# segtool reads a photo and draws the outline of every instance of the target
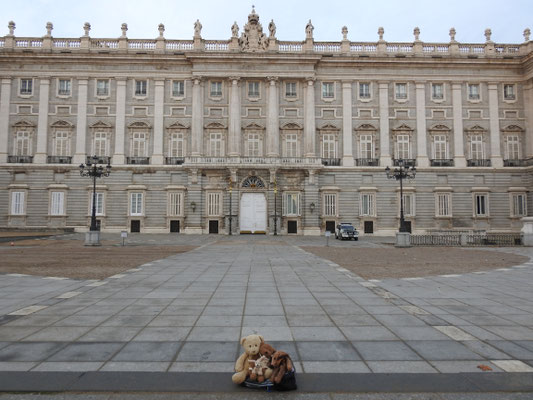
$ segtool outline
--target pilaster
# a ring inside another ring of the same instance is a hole
[[[352,110],[352,81],[346,81],[342,82],[343,126],[342,137],[343,141],[342,146],[343,151],[342,156],[342,166],[354,166],[353,147],[353,133]]]
[[[315,115],[315,99],[314,86],[315,78],[307,78],[305,87],[304,118],[304,141],[305,157],[316,157],[315,144],[316,138]]]
[[[233,157],[238,157],[240,154],[241,122],[241,107],[239,77],[233,77],[229,79],[230,83],[230,91],[229,114],[229,123],[228,140],[229,138],[228,156]]]
[[[279,157],[279,99],[277,77],[268,77],[267,106],[267,115],[266,138],[267,148],[266,157]]]
[[[524,154],[526,158],[533,158],[533,79],[530,79],[524,86],[524,104],[526,105],[524,109],[525,111],[526,124],[525,129],[525,149]]]
[[[38,118],[37,139],[37,148],[34,159],[34,163],[41,164],[46,163],[47,151],[47,142],[48,122],[49,100],[50,78],[40,78],[40,85],[39,108]]]
[[[155,79],[154,106],[154,138],[153,151],[151,160],[151,164],[160,165],[164,163],[163,151],[164,131],[163,124],[164,126],[164,91],[165,83],[164,79]]]
[[[0,106],[0,164],[7,162],[9,152],[8,148],[9,126],[9,110],[10,106],[11,86],[12,78],[2,78],[1,83]]]
[[[391,165],[392,162],[390,153],[389,124],[389,98],[388,100],[389,82],[378,82],[379,92],[379,104],[380,126],[380,166],[386,166]]]
[[[452,83],[453,130],[454,138],[454,165],[457,167],[466,167],[466,160],[464,152],[463,130],[463,117],[462,94],[462,83]]]
[[[503,167],[503,159],[501,154],[500,135],[499,113],[498,100],[498,83],[488,83],[489,103],[489,110],[491,154],[491,163],[493,167],[498,168]]]
[[[202,82],[200,77],[193,78],[192,101],[192,112],[191,135],[192,142],[191,145],[191,156],[201,156],[202,154],[203,119],[203,103]]]
[[[85,163],[86,155],[86,144],[87,122],[87,106],[88,84],[88,78],[78,78],[78,94],[77,115],[76,138],[76,150],[73,158],[73,162],[75,165]]]
[[[429,166],[429,160],[427,154],[427,134],[426,119],[425,88],[426,82],[415,82],[416,92],[416,110],[417,142],[417,165],[420,167],[425,167]]]
[[[126,90],[127,78],[117,78],[116,110],[116,120],[115,127],[116,125],[115,142],[115,149],[113,157],[113,164],[125,164],[125,124]]]

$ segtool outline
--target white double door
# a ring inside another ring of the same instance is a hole
[[[240,202],[240,232],[262,233],[266,233],[267,227],[267,207],[265,193],[243,193]]]

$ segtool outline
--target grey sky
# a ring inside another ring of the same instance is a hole
[[[345,0],[341,1],[289,0],[188,0],[25,0],[13,1],[1,0],[4,29],[0,28],[0,35],[7,35],[7,22],[13,20],[16,24],[15,36],[44,36],[46,21],[54,24],[53,37],[78,37],[82,35],[84,21],[92,24],[91,37],[114,38],[120,36],[120,24],[128,22],[128,38],[154,38],[158,35],[157,26],[162,22],[166,26],[165,37],[169,39],[192,39],[194,21],[199,18],[203,26],[202,36],[207,39],[229,39],[230,27],[236,20],[241,30],[254,3],[265,32],[271,18],[276,22],[278,40],[304,40],[304,26],[310,18],[315,28],[314,35],[315,41],[341,41],[341,29],[345,24],[349,30],[348,38],[352,41],[377,41],[377,28],[382,25],[385,30],[385,40],[393,42],[413,42],[413,27],[418,26],[421,31],[420,39],[427,42],[449,42],[449,28],[453,26],[457,32],[456,41],[467,43],[484,43],[484,28],[492,28],[492,40],[498,43],[523,43],[523,30],[527,27],[533,29],[533,0],[397,0]]]

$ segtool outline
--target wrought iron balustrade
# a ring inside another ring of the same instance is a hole
[[[110,164],[111,160],[111,157],[109,156],[97,156],[97,161],[95,161],[99,164]],[[94,161],[94,160],[93,156],[87,156],[86,159],[86,163],[93,163]]]
[[[47,163],[52,164],[70,164],[72,160],[72,157],[70,156],[48,156],[47,159]]]
[[[359,158],[357,159],[356,160],[356,165],[359,166],[379,166],[379,159],[375,158]]]
[[[449,167],[454,166],[454,160],[452,159],[433,159],[429,161],[431,166],[445,167]]]
[[[490,167],[491,165],[491,160],[489,159],[471,159],[467,160],[467,166],[472,167]]]
[[[525,159],[505,159],[504,162],[504,167],[520,167],[528,165]]]
[[[33,161],[33,156],[29,156],[11,155],[9,156],[8,157],[8,163],[32,163]]]
[[[415,167],[416,165],[416,159],[393,159],[393,166],[399,166],[400,164],[400,160],[404,161],[403,162],[403,165],[407,167]]]
[[[321,163],[322,161],[322,165],[327,166],[340,166],[341,164],[341,159],[339,158],[322,158]]]
[[[184,163],[185,162],[185,158],[183,157],[166,157],[165,159],[165,163],[168,165],[180,165]]]
[[[145,165],[149,164],[150,157],[127,157],[127,164],[136,165]]]

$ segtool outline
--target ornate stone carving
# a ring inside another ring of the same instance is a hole
[[[343,36],[343,40],[347,40],[348,28],[345,26],[343,26],[341,32]]]
[[[9,36],[13,36],[16,28],[15,22],[13,21],[9,21],[8,26],[9,32]]]
[[[238,38],[239,28],[239,27],[236,21],[235,21],[231,28],[232,36],[232,38]]]
[[[269,37],[271,38],[275,38],[276,32],[276,26],[273,20],[274,19],[272,19],[268,26],[269,32]]]
[[[450,42],[454,43],[456,42],[455,38],[456,34],[456,31],[454,27],[452,27],[451,29],[450,27],[449,34],[450,38]]]
[[[46,32],[47,30],[46,36],[50,37],[52,34],[53,27],[53,23],[49,22],[47,22],[46,27]]]
[[[485,29],[484,33],[486,40],[487,43],[490,43],[491,41],[491,36],[492,32],[490,28],[486,28],[488,29]]]
[[[529,28],[526,28],[523,33],[525,42],[529,42],[530,41],[530,37],[531,31]]]
[[[265,188],[264,182],[258,177],[254,175],[248,177],[243,181],[241,186],[244,188]]]
[[[313,35],[314,27],[312,24],[311,19],[310,19],[305,28],[306,35],[306,39],[313,39]]]
[[[126,34],[128,29],[127,23],[122,23],[121,28],[122,34],[122,38],[126,38]]]
[[[378,29],[379,41],[383,41],[384,40],[383,37],[385,32],[383,27],[379,27]]]
[[[201,38],[201,35],[202,25],[199,20],[198,18],[197,20],[194,24],[194,37],[197,38]]]
[[[89,33],[91,29],[91,24],[89,22],[85,22],[83,27],[84,31],[84,36],[87,37],[89,36]]]
[[[268,41],[266,36],[263,32],[262,26],[259,22],[259,17],[256,13],[253,7],[251,12],[248,17],[248,23],[244,25],[243,29],[244,29],[239,40],[240,49],[243,51],[249,51],[253,52],[258,51],[263,51],[267,49],[268,45]]]

